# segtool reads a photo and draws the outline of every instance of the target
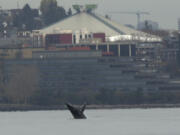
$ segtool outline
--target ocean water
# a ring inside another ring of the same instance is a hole
[[[86,110],[85,113],[88,119],[84,120],[74,120],[71,115],[69,111],[40,111],[18,112],[0,112],[0,135],[180,135],[180,109],[119,109],[115,110]]]

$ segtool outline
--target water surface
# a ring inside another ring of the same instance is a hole
[[[86,110],[85,112],[88,118],[87,120],[74,120],[68,111],[41,111],[19,112],[0,112],[0,134],[3,135],[180,135],[180,109],[120,109],[116,110]]]

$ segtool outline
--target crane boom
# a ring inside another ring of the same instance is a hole
[[[120,12],[116,11],[118,12],[110,12],[108,13],[117,14],[133,14],[137,15],[137,27],[139,30],[139,26],[141,19],[141,15],[144,15],[142,14],[146,15],[150,15],[150,13],[148,12],[138,11],[134,12],[124,11],[118,11]]]
[[[135,12],[123,11],[119,11],[121,12],[110,12],[108,13],[119,14],[149,14],[147,15],[151,14],[148,12],[143,12],[139,11]]]

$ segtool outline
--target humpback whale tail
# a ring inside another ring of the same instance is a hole
[[[85,111],[86,105],[85,103],[81,108],[81,112],[83,113]]]
[[[69,103],[66,103],[66,105],[69,110],[75,119],[86,119],[86,115],[85,117],[84,113],[86,107],[86,104],[85,104],[81,107],[76,107],[73,105]]]

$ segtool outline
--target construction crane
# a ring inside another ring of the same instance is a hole
[[[112,14],[133,14],[137,15],[137,27],[139,30],[139,26],[141,19],[141,15],[150,15],[150,13],[148,12],[136,11],[138,12],[109,12]]]

